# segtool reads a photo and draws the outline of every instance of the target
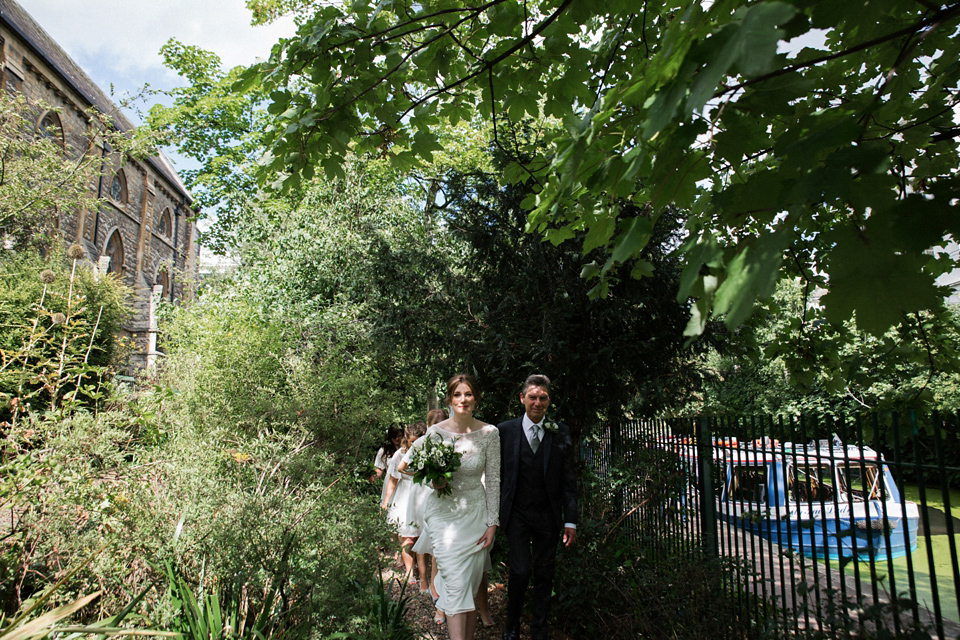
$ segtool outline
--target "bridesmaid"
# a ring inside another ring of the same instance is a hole
[[[428,485],[413,483],[411,487],[411,494],[408,502],[407,521],[416,523],[420,530],[420,535],[413,548],[417,555],[417,562],[420,580],[420,593],[430,592],[431,597],[436,600],[438,596],[434,586],[434,582],[437,572],[436,560],[432,558],[432,550],[423,521],[423,508],[426,497],[433,489]],[[447,411],[440,409],[433,409],[428,412],[426,426],[428,427],[447,418]],[[434,618],[435,624],[443,624],[445,620],[443,613],[438,611]],[[427,573],[426,564],[430,564],[430,573]],[[408,476],[412,479],[412,474],[407,471]]]
[[[375,474],[368,479],[373,482],[381,478],[384,479],[381,491],[381,503],[385,495],[386,487],[386,474],[388,465],[390,460],[398,448],[401,439],[404,431],[396,426],[391,426],[387,429],[382,446],[378,450],[375,456],[374,462]]]
[[[412,443],[426,432],[426,424],[420,422],[405,427],[401,446],[389,462],[385,494],[382,506],[387,512],[387,519],[396,527],[400,544],[402,562],[409,585],[417,585],[413,577],[414,563],[416,559],[413,546],[420,534],[419,526],[407,518],[413,483],[411,476],[398,472],[397,467]]]

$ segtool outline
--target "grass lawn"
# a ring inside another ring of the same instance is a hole
[[[960,623],[960,614],[958,610],[957,593],[954,582],[948,536],[938,535],[933,537],[921,536],[918,540],[918,549],[909,557],[912,562],[916,597],[918,603],[933,611],[934,607],[933,602],[933,591],[929,561],[928,544],[929,539],[933,557],[933,565],[942,617]],[[908,592],[910,587],[907,556],[892,560],[892,573],[897,593]],[[885,559],[876,563],[877,578],[882,578],[885,589],[890,589],[890,568]],[[860,563],[860,574],[864,592],[869,592],[870,569],[868,563]],[[953,536],[960,551],[960,533]],[[853,568],[849,566],[844,570],[851,575]]]

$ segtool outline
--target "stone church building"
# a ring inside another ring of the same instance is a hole
[[[103,202],[96,211],[63,212],[58,224],[67,242],[82,245],[90,267],[117,274],[135,291],[135,316],[124,330],[137,346],[131,365],[144,367],[156,358],[155,306],[160,297],[172,302],[189,295],[196,274],[198,251],[192,199],[167,159],[160,155],[140,160],[133,158],[120,159],[104,144],[93,152],[102,155],[105,166],[120,167],[89,186]],[[0,65],[3,87],[9,94],[22,93],[30,104],[44,103],[59,110],[37,111],[37,131],[45,131],[52,126],[61,133],[64,149],[84,150],[87,146],[84,136],[87,126],[85,111],[92,107],[110,116],[120,131],[132,131],[135,127],[55,41],[13,0],[0,0]]]

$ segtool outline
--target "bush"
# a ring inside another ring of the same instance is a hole
[[[362,628],[365,596],[352,587],[356,578],[375,575],[380,549],[388,544],[389,531],[366,484],[354,470],[367,462],[367,447],[381,431],[370,427],[387,421],[393,405],[377,389],[371,365],[362,359],[363,336],[349,310],[333,309],[299,326],[277,314],[266,314],[242,295],[207,293],[193,306],[168,310],[163,326],[168,356],[154,383],[171,391],[154,393],[172,427],[161,428],[167,440],[159,447],[164,458],[163,491],[145,511],[167,511],[167,536],[181,520],[175,558],[187,575],[199,576],[202,558],[208,581],[233,590],[240,588],[251,594],[277,583],[281,606],[299,611],[295,619],[308,619],[315,632]]]
[[[616,639],[745,637],[749,623],[739,618],[737,602],[721,587],[730,570],[720,561],[706,561],[681,531],[664,530],[662,517],[675,518],[678,505],[682,507],[688,479],[676,457],[658,448],[634,445],[617,452],[601,478],[587,471],[581,475],[580,512],[576,545],[561,550],[554,587],[557,595],[556,624],[572,637],[597,637]]]
[[[226,295],[213,292],[203,296],[194,306],[170,309],[163,326],[163,347],[172,354],[163,365],[163,376],[171,382],[192,424],[253,434],[262,428],[292,424],[303,426],[324,450],[351,453],[362,443],[372,443],[381,437],[381,426],[393,422],[397,398],[385,393],[370,359],[365,329],[351,306],[334,306],[309,318],[309,323],[279,312],[267,314],[243,295]]]
[[[109,549],[61,588],[57,597],[66,603],[79,594],[101,589],[100,612],[116,610],[154,579],[166,583],[162,566],[175,566],[180,586],[220,594],[220,602],[239,603],[246,615],[266,609],[292,629],[307,625],[316,635],[342,631],[364,633],[372,623],[368,615],[369,595],[354,586],[375,577],[381,549],[390,545],[390,533],[369,485],[354,470],[368,462],[366,448],[380,431],[368,429],[392,409],[380,396],[361,359],[343,355],[360,337],[334,317],[321,329],[297,327],[256,312],[240,298],[212,296],[193,306],[167,310],[167,357],[162,368],[142,380],[135,391],[111,390],[112,395],[87,410],[25,413],[7,435],[0,502],[17,514],[0,549],[0,596],[11,611],[106,543]],[[139,612],[161,626],[176,627],[179,614],[159,589],[139,603]]]
[[[125,301],[130,291],[110,275],[98,278],[75,259],[70,259],[59,253],[44,259],[33,253],[1,252],[0,257],[0,326],[4,328],[0,335],[0,427],[27,413],[55,408],[65,403],[94,406],[103,395],[102,385],[112,374],[115,367],[116,333],[132,313]]]

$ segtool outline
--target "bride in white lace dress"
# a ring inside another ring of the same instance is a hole
[[[454,443],[455,450],[462,453],[461,466],[453,475],[450,495],[442,496],[436,491],[429,494],[424,505],[422,535],[428,535],[439,571],[436,582],[439,597],[437,608],[446,614],[450,640],[473,640],[477,617],[474,596],[478,589],[499,522],[500,472],[500,450],[499,433],[496,427],[474,419],[472,414],[480,395],[476,382],[470,375],[457,375],[448,382],[446,402],[454,408],[452,417],[430,427],[427,436],[438,433],[445,441]],[[412,448],[398,468],[402,473],[414,453]]]

